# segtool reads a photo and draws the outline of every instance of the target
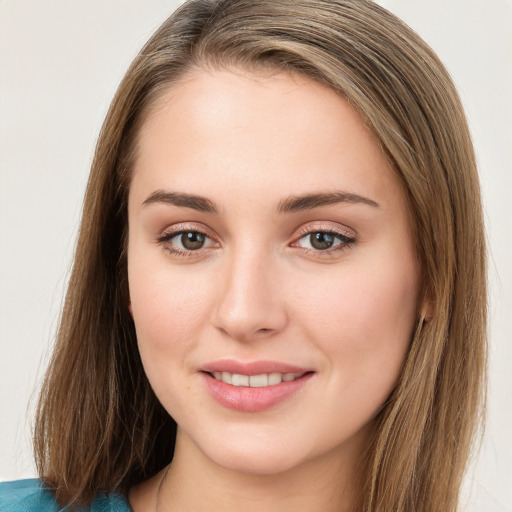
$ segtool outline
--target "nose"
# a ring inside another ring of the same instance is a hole
[[[282,290],[282,282],[277,263],[267,256],[249,248],[245,250],[237,251],[225,264],[225,270],[220,277],[221,284],[214,314],[214,322],[216,327],[232,338],[241,341],[249,341],[257,339],[270,337],[281,331],[287,326],[288,316]]]

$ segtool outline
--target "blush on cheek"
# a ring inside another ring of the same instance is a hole
[[[345,272],[336,279],[327,280],[323,283],[316,283],[315,289],[320,290],[330,300],[320,300],[314,293],[300,296],[301,312],[300,317],[310,319],[306,326],[315,326],[315,331],[309,331],[308,337],[317,341],[323,351],[331,355],[332,361],[341,362],[340,386],[351,386],[358,382],[364,390],[360,396],[360,400],[366,400],[365,396],[374,398],[368,402],[375,408],[379,408],[391,391],[398,378],[408,350],[416,318],[416,308],[417,284],[414,272],[408,272],[406,267],[397,265],[388,265],[385,271],[377,266],[375,271],[362,271]]]

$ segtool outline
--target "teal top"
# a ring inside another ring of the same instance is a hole
[[[62,509],[56,501],[51,490],[45,487],[41,480],[35,479],[27,479],[0,483],[0,512],[65,512],[67,508]],[[114,494],[101,494],[96,497],[89,507],[83,507],[78,510],[85,512],[133,512],[126,499],[122,494]]]

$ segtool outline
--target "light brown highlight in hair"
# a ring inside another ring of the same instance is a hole
[[[394,168],[407,197],[422,275],[424,300],[432,306],[428,321],[420,319],[398,384],[379,415],[366,462],[361,510],[368,512],[455,512],[459,490],[483,404],[486,360],[486,275],[485,244],[478,178],[472,144],[462,107],[449,75],[434,53],[413,31],[386,10],[367,0],[195,0],[186,3],[159,28],[135,59],[119,87],[101,131],[87,189],[73,269],[52,361],[41,393],[34,442],[39,474],[54,489],[61,504],[89,502],[98,491],[123,491],[154,474],[171,460],[176,426],[154,396],[140,362],[133,323],[128,311],[126,260],[127,198],[138,130],[152,104],[193,67],[205,68],[234,67],[244,70],[283,70],[306,75],[332,88],[349,101],[375,133]]]

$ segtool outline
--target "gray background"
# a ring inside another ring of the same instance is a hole
[[[72,255],[84,189],[96,139],[109,102],[122,75],[139,48],[179,2],[158,0],[43,0],[0,0],[0,453],[0,480],[35,476],[31,458],[30,431],[37,392],[57,323]],[[479,159],[491,255],[490,260],[491,310],[490,321],[491,349],[488,424],[481,448],[466,478],[464,508],[469,512],[512,512],[512,328],[512,1],[504,0],[380,0],[381,4],[404,19],[436,50],[452,74],[466,106]]]

